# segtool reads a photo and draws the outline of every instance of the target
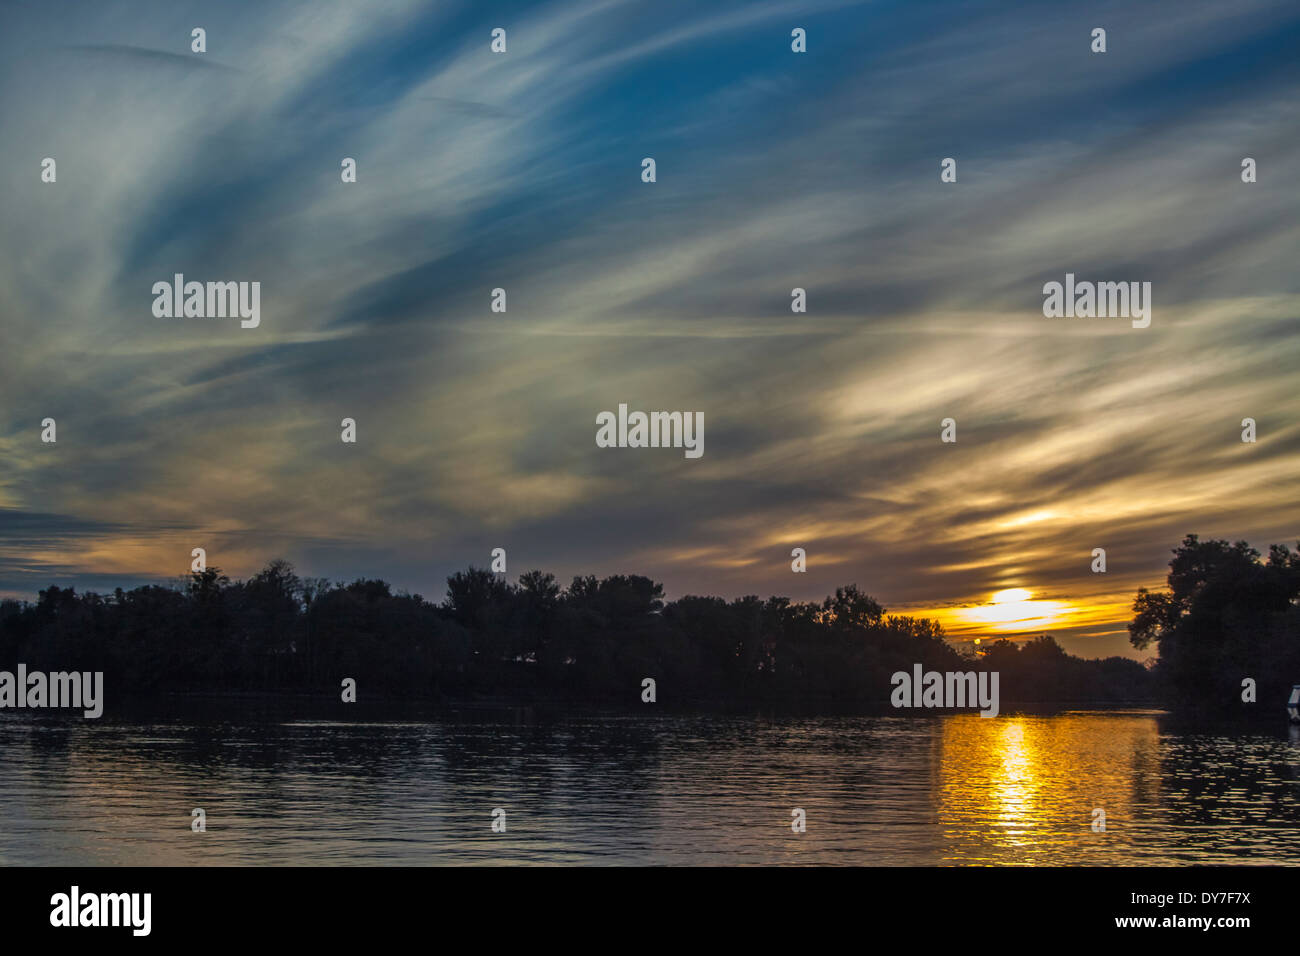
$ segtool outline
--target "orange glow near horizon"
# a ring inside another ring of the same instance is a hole
[[[1032,590],[1020,586],[993,592],[984,602],[972,601],[963,605],[923,609],[913,608],[905,612],[913,616],[931,618],[941,623],[948,638],[953,640],[994,639],[1002,637],[1031,636],[1065,629],[1096,628],[1102,632],[1112,630],[1128,616],[1128,598],[1116,595],[1113,601],[1109,595],[1077,602],[1057,600],[1036,599]]]
[[[988,604],[957,609],[968,623],[979,625],[994,633],[1016,633],[1060,626],[1071,609],[1066,603],[1053,601],[1032,600],[1032,592],[1023,588],[1013,588],[995,592]]]

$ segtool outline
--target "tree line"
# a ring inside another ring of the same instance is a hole
[[[579,576],[563,587],[552,574],[530,570],[512,583],[503,575],[473,567],[450,576],[444,601],[434,603],[371,578],[344,584],[298,576],[290,564],[277,559],[247,580],[232,581],[216,567],[191,574],[175,586],[149,585],[103,594],[53,586],[39,592],[37,602],[0,601],[0,666],[24,662],[33,670],[100,670],[116,695],[269,691],[337,694],[343,678],[355,678],[360,695],[449,700],[485,698],[516,700],[553,699],[639,703],[643,678],[653,677],[662,702],[887,705],[893,673],[917,665],[937,671],[999,670],[1002,698],[1009,701],[1132,701],[1150,698],[1154,684],[1148,669],[1130,659],[1085,660],[1067,654],[1047,635],[1022,645],[1003,639],[976,651],[954,647],[933,620],[894,615],[852,584],[817,603],[784,598],[688,596],[665,602],[662,585],[640,575]]]

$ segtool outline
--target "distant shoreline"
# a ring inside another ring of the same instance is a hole
[[[106,706],[104,718],[166,715],[188,716],[210,711],[216,717],[234,713],[290,716],[296,712],[312,718],[367,718],[399,713],[445,713],[457,711],[508,711],[529,710],[585,716],[621,714],[651,717],[664,713],[707,716],[767,714],[784,717],[817,717],[840,716],[926,718],[979,714],[974,708],[895,708],[887,704],[822,699],[788,700],[693,697],[661,700],[653,704],[629,703],[627,697],[599,696],[579,698],[550,695],[486,695],[440,696],[375,693],[365,695],[352,703],[343,703],[335,693],[291,690],[213,691],[173,691],[134,695],[126,706]],[[1117,712],[1137,710],[1175,714],[1153,697],[1123,700],[1003,700],[1001,717],[1055,715],[1078,711]],[[7,708],[0,713],[45,718],[67,717],[57,712]]]

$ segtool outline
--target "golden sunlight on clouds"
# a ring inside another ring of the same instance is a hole
[[[1058,601],[1030,601],[1035,594],[1023,588],[1010,588],[995,593],[987,605],[962,609],[962,614],[972,622],[986,624],[994,631],[1009,631],[1014,632],[1054,626],[1059,623],[1070,608]]]
[[[987,601],[932,609],[909,609],[907,613],[938,620],[949,638],[957,640],[1022,636],[1030,636],[1067,629],[1098,628],[1104,631],[1114,630],[1115,622],[1124,620],[1129,613],[1128,598],[1123,596],[1110,600],[1095,599],[1076,603],[1057,600],[1035,599],[1032,591],[1025,588],[1008,588],[993,593]]]
[[[995,632],[1018,632],[1059,626],[1070,609],[1062,602],[1031,600],[1032,592],[1022,588],[1013,588],[999,591],[993,594],[989,604],[960,609],[967,621],[986,625]]]

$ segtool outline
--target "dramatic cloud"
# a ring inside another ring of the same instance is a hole
[[[0,160],[8,172],[0,244],[0,592],[28,597],[51,582],[101,589],[184,573],[194,546],[234,577],[284,555],[304,573],[345,579],[367,574],[437,599],[446,574],[506,547],[512,572],[648,573],[681,593],[820,595],[853,580],[894,611],[938,615],[957,637],[994,634],[982,605],[999,589],[1028,588],[1024,630],[1052,630],[1076,654],[1121,653],[1132,591],[1161,583],[1170,550],[1187,531],[1266,544],[1300,538],[1300,270],[1298,11],[1285,2],[1038,5],[572,3],[504,9],[415,2],[318,3],[271,3],[18,6],[0,9]],[[596,447],[596,414],[618,406],[703,412],[706,454]],[[1043,318],[1041,286],[1070,272],[1087,279],[1152,282],[1154,321]],[[262,322],[153,317],[151,285],[178,272],[190,280],[260,281]],[[808,574],[790,573],[791,548],[807,548]],[[791,288],[807,289],[808,313],[790,313]],[[942,158],[958,160],[958,183],[940,183]],[[338,440],[343,417],[358,421],[356,445]],[[488,50],[496,26],[509,31],[506,55]],[[1095,26],[1108,29],[1108,53],[1089,51]],[[808,53],[790,52],[792,28],[807,29]],[[1239,441],[1244,417],[1258,420],[1259,442]],[[57,159],[57,183],[40,183],[42,158]],[[193,27],[207,30],[207,53],[189,52]],[[641,183],[641,159],[656,158],[658,182]],[[340,182],[342,158],[358,161],[357,183]],[[957,419],[957,444],[938,440],[945,417]],[[1240,181],[1245,156],[1258,161],[1259,182]],[[508,312],[488,310],[495,287],[507,289]],[[45,417],[57,419],[58,443],[40,442]],[[1032,601],[1059,603],[1044,629]],[[1089,571],[1096,547],[1107,549],[1107,574]]]

